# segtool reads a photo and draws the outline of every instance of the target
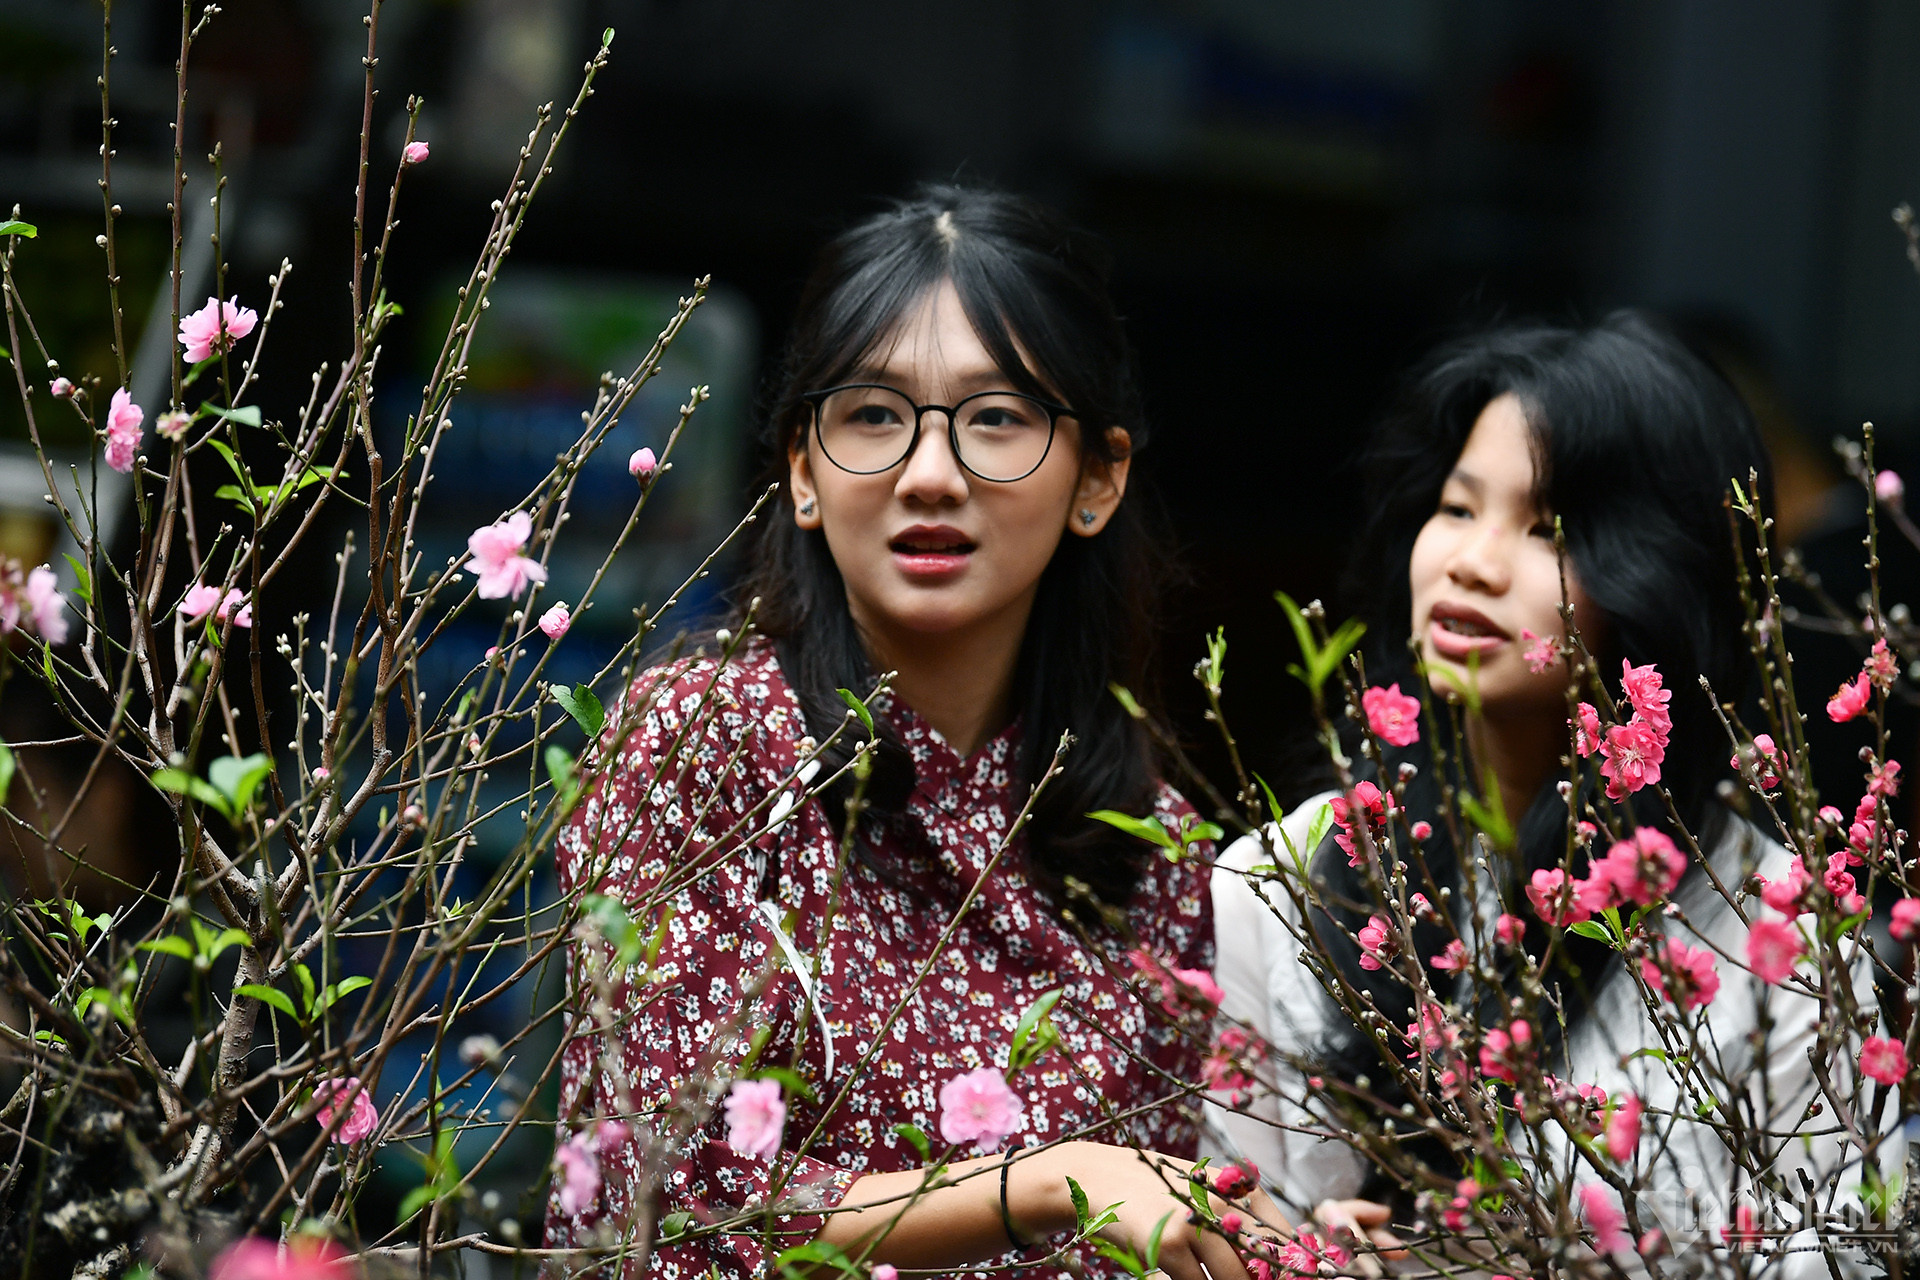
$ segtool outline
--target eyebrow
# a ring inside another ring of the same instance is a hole
[[[995,366],[981,366],[957,374],[950,379],[950,385],[963,393],[985,389],[997,389],[1016,385],[1006,373]],[[905,379],[901,375],[907,371],[887,365],[877,368],[869,366],[858,368],[849,376],[851,381],[880,383],[895,387]]]
[[[1473,473],[1456,467],[1449,474],[1447,481],[1457,483],[1467,488],[1476,496],[1483,494],[1485,489],[1483,480]]]

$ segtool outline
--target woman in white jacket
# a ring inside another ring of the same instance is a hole
[[[1861,1039],[1875,1019],[1871,959],[1853,935],[1823,968],[1812,961],[1814,930],[1862,909],[1844,845],[1834,874],[1814,839],[1811,865],[1732,811],[1728,740],[1699,684],[1733,701],[1752,680],[1724,498],[1734,480],[1767,497],[1767,459],[1746,409],[1721,379],[1648,321],[1624,312],[1591,329],[1509,328],[1453,344],[1424,368],[1368,459],[1374,510],[1356,558],[1373,597],[1372,718],[1385,758],[1355,760],[1359,792],[1322,794],[1223,854],[1212,882],[1224,1008],[1271,1047],[1248,1082],[1227,1070],[1211,1116],[1214,1153],[1253,1158],[1283,1208],[1302,1216],[1326,1200],[1392,1198],[1415,1158],[1452,1179],[1465,1175],[1458,1143],[1354,1138],[1354,1120],[1384,1108],[1442,1117],[1474,1074],[1553,1096],[1576,1123],[1513,1128],[1509,1190],[1560,1201],[1608,1251],[1652,1255],[1747,1236],[1788,1273],[1828,1274],[1811,1217],[1857,1204],[1863,1145],[1889,1170],[1901,1165],[1879,1136],[1901,1109],[1857,1078]],[[1561,616],[1562,599],[1620,711],[1613,733],[1586,720],[1576,748],[1568,717],[1572,651]],[[1514,819],[1511,853],[1476,842],[1463,868],[1443,816],[1442,785],[1458,786]],[[1463,1182],[1457,1196],[1396,1205],[1395,1220],[1468,1218],[1495,1188]],[[1570,927],[1611,904],[1644,924],[1625,949]],[[1429,1066],[1420,1098],[1394,1081],[1388,1058]],[[1410,697],[1422,679],[1455,711],[1424,718]],[[1850,999],[1864,1006],[1851,1026],[1830,1011]],[[1860,814],[1890,815],[1871,787]],[[1350,1011],[1378,1010],[1370,1031]],[[1868,831],[1869,860],[1888,847]]]

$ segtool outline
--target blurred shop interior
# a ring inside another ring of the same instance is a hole
[[[977,179],[1039,196],[1106,236],[1116,255],[1116,289],[1140,356],[1156,442],[1136,468],[1166,505],[1190,578],[1171,606],[1162,677],[1175,724],[1204,765],[1225,771],[1189,671],[1212,627],[1230,637],[1227,708],[1250,762],[1282,789],[1307,704],[1283,666],[1295,656],[1272,592],[1335,601],[1359,478],[1352,463],[1399,370],[1447,333],[1498,317],[1595,318],[1619,304],[1660,309],[1720,363],[1762,417],[1779,471],[1780,533],[1822,561],[1841,600],[1863,525],[1860,494],[1835,463],[1831,440],[1875,422],[1885,465],[1920,467],[1920,289],[1891,210],[1920,193],[1920,7],[1883,0],[979,0],[389,0],[381,6],[374,172],[397,156],[412,93],[433,158],[409,178],[389,290],[402,305],[380,373],[392,430],[434,356],[448,295],[470,266],[538,105],[567,102],[604,27],[616,28],[611,65],[577,122],[503,277],[445,457],[430,541],[457,550],[565,446],[605,369],[630,369],[696,276],[712,275],[713,293],[629,423],[586,475],[574,539],[595,539],[594,492],[627,494],[626,453],[662,437],[691,384],[713,387],[654,520],[619,562],[604,632],[580,628],[554,680],[594,670],[621,641],[631,606],[658,601],[749,504],[756,403],[814,248],[843,224],[925,179]],[[281,259],[293,261],[259,400],[295,412],[317,367],[345,351],[353,178],[361,112],[364,7],[337,0],[223,0],[189,67],[190,229],[205,233],[206,153],[217,139],[229,185],[221,230],[231,292],[257,308]],[[93,0],[0,0],[0,203],[42,228],[16,273],[65,372],[111,375],[99,228],[101,5]],[[164,290],[179,8],[121,0],[112,3],[120,249],[135,355],[134,399],[159,404],[170,342]],[[16,396],[0,406],[0,546],[30,562],[61,561]],[[489,620],[437,651],[451,673],[467,670],[493,635]],[[211,255],[199,233],[188,251],[189,299],[210,293]],[[725,567],[687,603],[686,626],[725,591]],[[1892,550],[1887,572],[1920,584],[1913,555]]]

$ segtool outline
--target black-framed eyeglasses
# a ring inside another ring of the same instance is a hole
[[[903,392],[883,384],[855,383],[809,392],[800,397],[812,409],[813,429],[822,451],[835,466],[852,474],[871,475],[889,471],[910,457],[918,442],[924,415],[933,410],[947,415],[949,442],[960,465],[980,479],[1003,484],[1020,480],[1036,471],[1048,455],[1059,418],[1078,416],[1064,405],[1013,391],[989,391],[967,396],[954,405],[917,404]]]

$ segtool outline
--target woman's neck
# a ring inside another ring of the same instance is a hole
[[[965,759],[1007,724],[1013,715],[1013,678],[1033,601],[1032,593],[1001,612],[965,627],[941,632],[901,632],[863,620],[856,608],[855,621],[875,670],[897,672],[891,684],[893,692],[939,733],[958,755]]]
[[[1507,717],[1469,716],[1466,727],[1467,742],[1476,766],[1483,776],[1491,769],[1507,819],[1516,826],[1547,779],[1556,772],[1567,742],[1565,725],[1550,717],[1519,715]]]

